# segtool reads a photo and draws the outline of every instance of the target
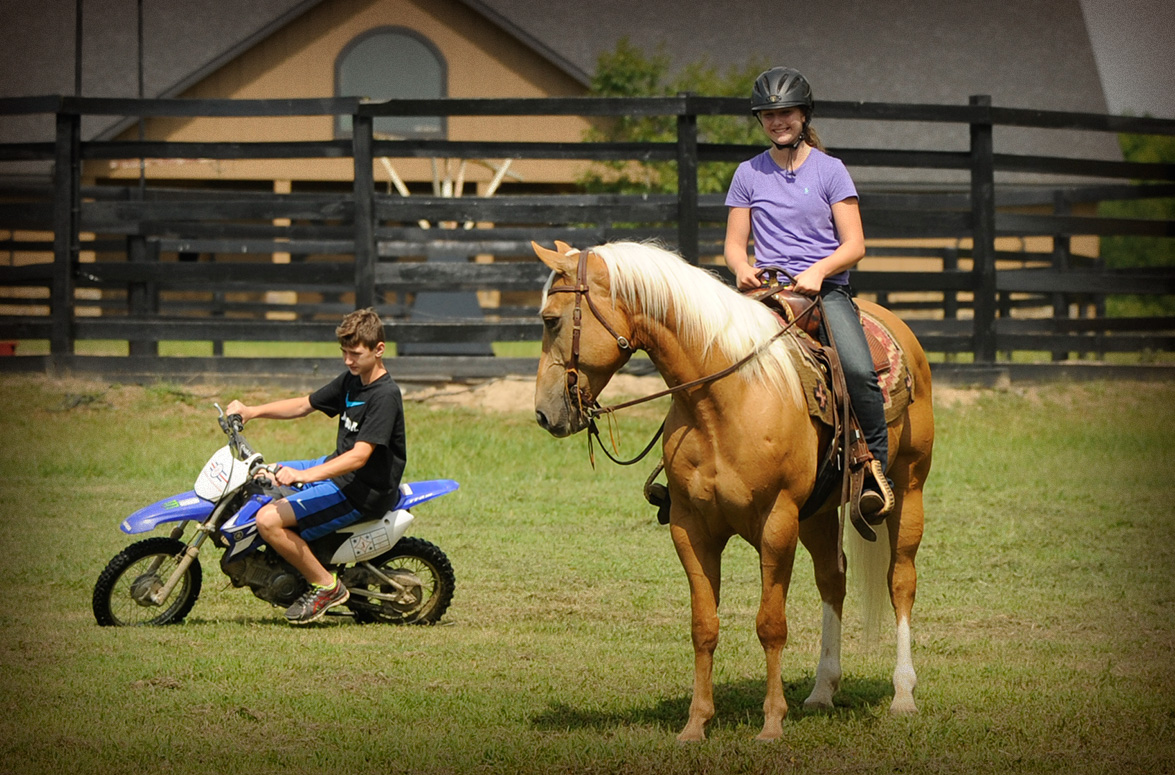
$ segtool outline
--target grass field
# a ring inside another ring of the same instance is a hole
[[[185,625],[152,629],[99,629],[90,614],[91,589],[104,564],[131,539],[116,528],[127,512],[185,488],[222,439],[209,403],[237,395],[169,386],[147,388],[3,377],[0,386],[9,408],[0,422],[0,586],[8,602],[0,610],[0,772],[25,773],[746,773],[1175,773],[1175,386],[1148,384],[1064,385],[990,392],[940,392],[937,401],[938,442],[930,484],[913,633],[919,715],[889,717],[892,627],[877,647],[863,643],[854,602],[847,604],[843,686],[833,713],[803,712],[818,655],[820,610],[807,555],[800,551],[789,604],[791,639],[783,658],[790,711],[781,743],[754,742],[762,723],[763,656],[753,631],[759,576],[752,549],[732,541],[723,568],[722,634],[714,672],[718,713],[705,743],[683,746],[673,740],[687,716],[692,675],[687,586],[666,532],[639,495],[647,467],[589,466],[583,438],[556,441],[538,429],[528,411],[505,413],[408,403],[409,478],[455,477],[463,489],[419,508],[413,532],[445,549],[457,572],[457,594],[443,625],[427,628],[358,625],[339,620],[303,630],[285,626],[281,613],[224,581],[214,550],[203,556],[204,592]],[[315,418],[250,426],[249,439],[273,461],[331,448],[334,423]],[[621,414],[622,452],[637,451],[661,419],[656,407]]]

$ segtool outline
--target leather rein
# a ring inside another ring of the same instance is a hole
[[[569,396],[574,392],[580,408],[588,417],[588,432],[589,456],[594,467],[593,436],[598,441],[606,456],[618,465],[632,465],[646,457],[664,431],[664,421],[643,451],[630,460],[624,461],[612,455],[600,439],[596,418],[607,414],[611,418],[616,411],[651,401],[669,395],[716,381],[730,375],[755,358],[790,331],[801,319],[811,313],[821,302],[819,296],[777,332],[738,361],[713,374],[661,390],[650,395],[607,406],[601,406],[581,382],[579,368],[579,356],[582,325],[582,303],[585,298],[592,313],[609,334],[615,338],[620,349],[636,352],[630,339],[619,334],[600,313],[591,296],[587,282],[587,261],[591,251],[583,250],[579,254],[575,284],[571,286],[551,287],[547,294],[564,292],[576,294],[573,316],[571,359],[566,368],[566,391]]]

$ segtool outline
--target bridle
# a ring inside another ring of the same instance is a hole
[[[574,285],[548,288],[548,294],[559,293],[575,293],[575,302],[572,317],[572,335],[571,356],[565,370],[566,390],[568,395],[575,395],[581,411],[586,413],[592,419],[600,405],[590,391],[581,381],[579,367],[580,343],[582,328],[582,304],[585,299],[592,313],[608,333],[616,339],[617,346],[622,350],[636,351],[628,338],[617,333],[600,312],[590,295],[587,279],[587,263],[590,251],[579,251],[579,258]]]
[[[615,411],[650,401],[726,377],[763,352],[821,303],[818,297],[806,308],[771,337],[735,363],[713,374],[670,387],[650,395],[606,407],[600,406],[588,388],[581,384],[579,368],[579,356],[582,325],[582,303],[585,298],[591,312],[610,335],[614,337],[619,348],[634,353],[636,349],[628,338],[617,333],[600,312],[592,299],[587,281],[587,261],[591,250],[580,250],[574,285],[548,288],[547,293],[576,293],[573,318],[571,357],[565,372],[565,389],[568,396],[575,394],[581,413],[587,414],[589,452],[594,467],[594,455],[592,451],[592,436],[599,440],[599,432],[595,420],[602,415],[612,415]],[[643,450],[634,459],[623,461],[613,456],[601,441],[601,447],[612,461],[620,465],[631,465],[637,463],[649,453],[664,430],[664,422]]]

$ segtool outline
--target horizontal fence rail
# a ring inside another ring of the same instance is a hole
[[[722,195],[698,194],[699,164],[744,161],[762,148],[705,142],[699,118],[745,114],[745,100],[681,95],[655,98],[548,98],[392,100],[375,104],[352,98],[264,100],[188,99],[105,99],[52,96],[0,100],[0,115],[50,114],[56,119],[54,141],[0,144],[0,175],[6,162],[52,161],[53,185],[0,185],[0,249],[14,259],[0,268],[0,341],[48,340],[49,356],[0,357],[0,369],[102,368],[113,373],[174,369],[178,359],[217,375],[227,368],[224,342],[331,342],[336,319],[354,307],[375,306],[383,317],[400,366],[424,375],[490,375],[533,365],[533,358],[489,357],[493,343],[538,341],[537,298],[548,273],[531,255],[530,241],[584,246],[619,239],[655,239],[710,267],[721,253],[726,212]],[[1077,354],[1175,352],[1175,322],[1165,317],[1106,318],[1103,309],[1106,295],[1175,296],[1175,269],[1116,271],[1070,249],[1073,237],[1175,237],[1175,221],[1097,217],[1072,211],[1099,202],[1175,197],[1175,165],[1009,154],[996,149],[994,127],[1175,135],[1175,121],[996,107],[985,97],[972,97],[966,106],[822,101],[820,118],[959,125],[970,133],[969,150],[832,148],[849,166],[966,173],[968,187],[921,191],[861,189],[861,208],[871,259],[900,259],[914,269],[884,270],[869,262],[853,274],[854,287],[903,313],[928,350],[986,366],[1012,351],[1045,352],[1058,362]],[[675,193],[638,195],[553,193],[481,197],[403,196],[377,191],[373,171],[379,158],[522,159],[599,162],[655,162],[676,165],[678,187]],[[283,194],[207,187],[167,188],[144,181],[120,187],[82,185],[83,163],[137,159],[228,160],[350,159],[354,173],[350,191]],[[375,136],[373,120],[385,116],[661,117],[677,122],[674,142],[546,142],[509,140],[388,139]],[[81,117],[172,118],[350,117],[351,138],[188,142],[81,139]],[[214,358],[160,359],[159,342],[213,342]],[[1075,181],[1028,188],[996,184],[997,173],[1035,173]],[[77,354],[77,341],[126,341],[129,355],[94,358]],[[997,250],[997,239],[1049,238],[1048,252]],[[494,294],[493,303],[467,303],[480,294]]]

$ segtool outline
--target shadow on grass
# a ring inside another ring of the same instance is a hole
[[[188,616],[181,624],[185,626],[236,625],[248,627],[269,626],[288,629],[292,628],[306,631],[337,626],[353,626],[357,627],[384,626],[380,624],[369,624],[356,621],[352,615],[346,614],[328,615],[317,621],[306,625],[291,625],[285,618],[281,610],[275,608],[272,614],[249,615],[241,614],[232,616],[214,617]]]
[[[688,718],[691,698],[688,694],[661,700],[654,705],[612,712],[580,709],[563,703],[552,703],[547,710],[532,717],[530,721],[534,728],[544,731],[587,729],[602,731],[618,727],[635,726],[653,726],[674,731],[683,726]],[[787,719],[793,722],[812,716],[830,716],[834,718],[852,719],[872,716],[887,707],[893,696],[892,684],[884,679],[862,678],[845,678],[836,696],[834,709],[830,711],[805,710],[803,704],[814,684],[814,676],[809,676],[802,680],[785,684],[785,694],[789,708]],[[765,685],[764,680],[748,679],[714,685],[716,713],[711,728],[761,725]]]

